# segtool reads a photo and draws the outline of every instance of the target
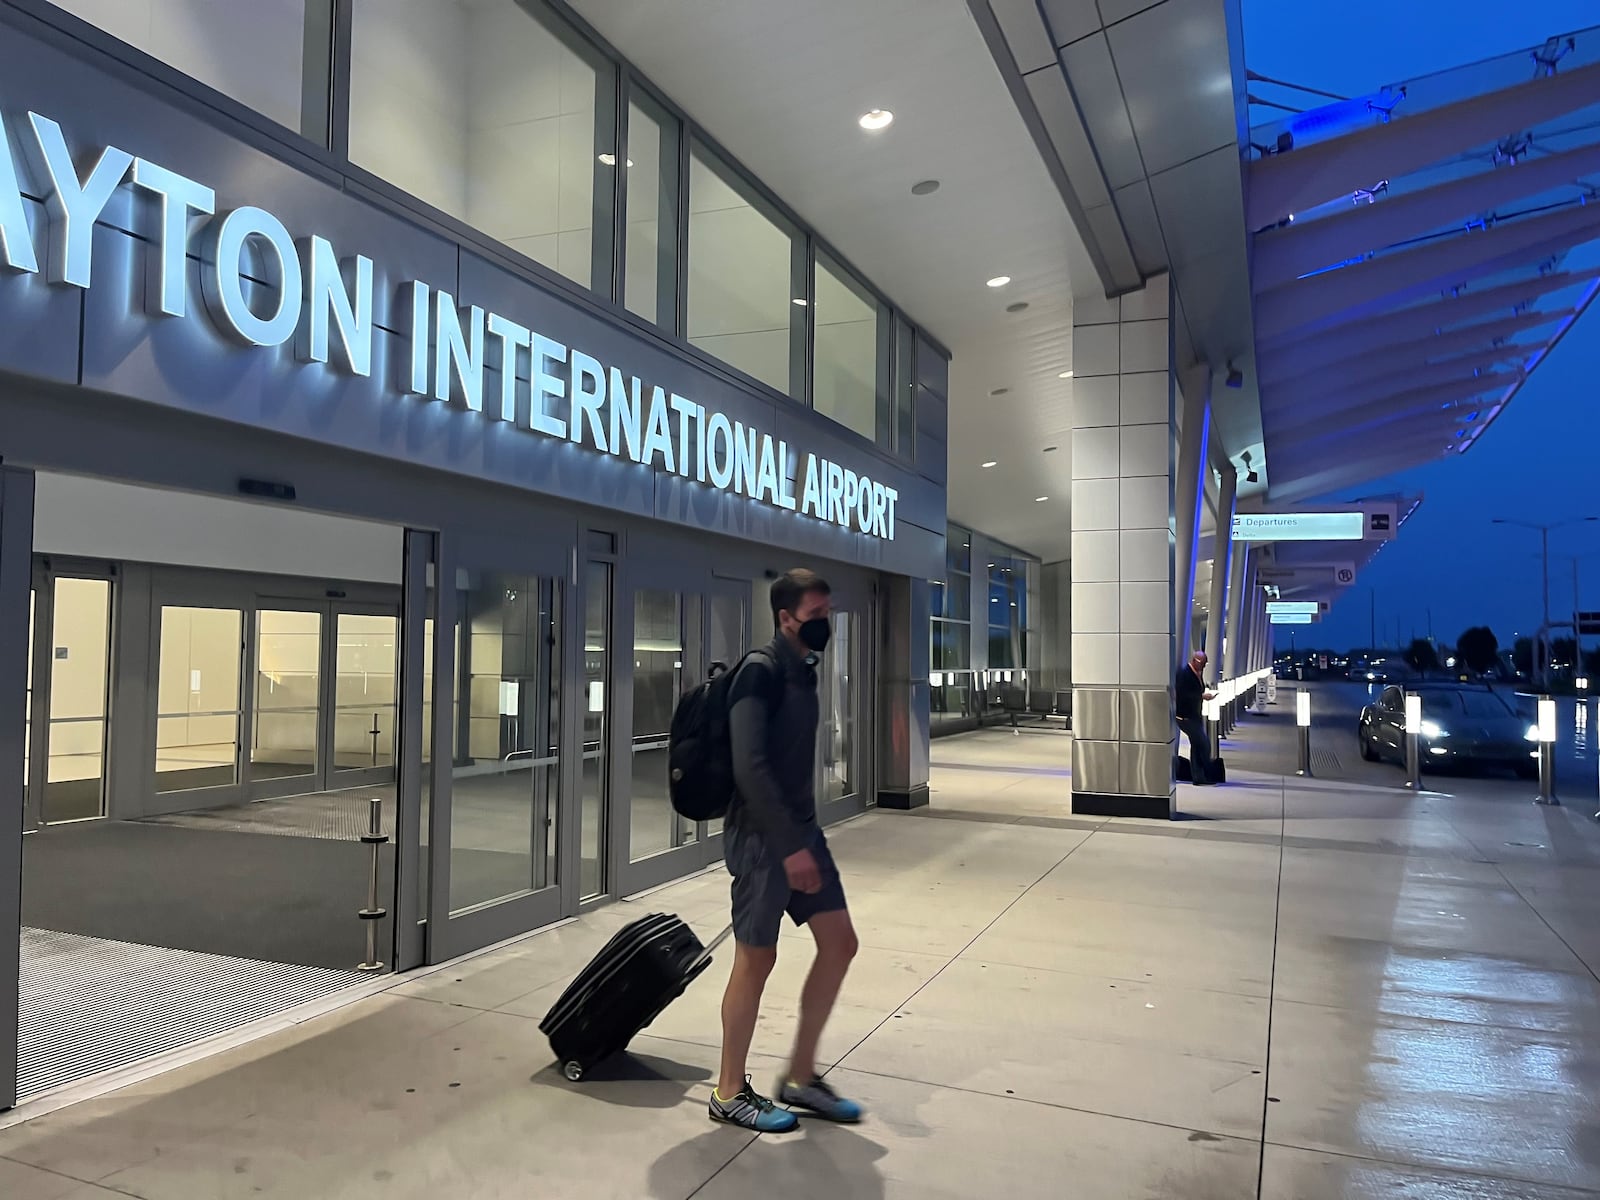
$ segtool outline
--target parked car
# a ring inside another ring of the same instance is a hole
[[[1537,732],[1526,714],[1500,693],[1487,686],[1456,683],[1424,683],[1415,689],[1423,701],[1419,746],[1423,768],[1449,766],[1501,767],[1529,779],[1537,777]],[[1405,692],[1399,686],[1388,686],[1361,712],[1357,737],[1364,760],[1405,762]]]

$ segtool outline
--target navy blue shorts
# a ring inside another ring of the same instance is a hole
[[[731,885],[732,917],[735,938],[739,943],[758,948],[777,946],[783,917],[786,913],[798,927],[818,914],[845,910],[847,906],[842,882],[824,833],[818,828],[809,847],[818,863],[822,881],[821,890],[813,895],[791,890],[781,860],[773,858],[762,837],[730,829],[725,837],[725,861],[733,877]]]

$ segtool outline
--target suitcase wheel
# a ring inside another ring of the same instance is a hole
[[[565,1063],[563,1069],[563,1074],[568,1080],[575,1083],[582,1080],[584,1073],[584,1067],[578,1062],[574,1060]]]

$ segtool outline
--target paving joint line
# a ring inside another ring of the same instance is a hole
[[[1284,778],[1280,786],[1280,828],[1278,882],[1275,899],[1272,964],[1270,969],[1266,1035],[1263,1074],[1263,1094],[1256,1197],[1261,1200],[1264,1183],[1265,1159],[1267,1144],[1267,1130],[1271,1099],[1271,1077],[1274,1015],[1276,1002],[1276,974],[1281,926],[1284,864],[1286,855],[1288,778]]]

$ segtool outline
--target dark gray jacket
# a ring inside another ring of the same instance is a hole
[[[778,861],[809,846],[818,827],[815,799],[815,752],[819,718],[818,679],[815,667],[800,656],[781,634],[748,658],[733,680],[730,695],[730,730],[736,797],[726,820],[730,835],[759,837]]]

